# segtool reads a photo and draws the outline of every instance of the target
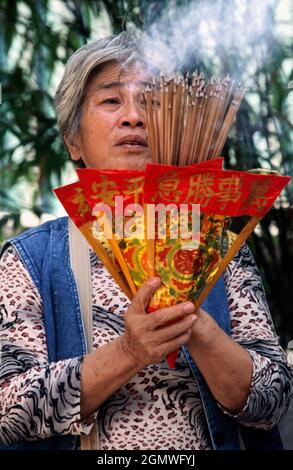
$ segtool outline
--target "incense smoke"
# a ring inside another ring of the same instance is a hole
[[[148,12],[147,20],[149,24],[147,32],[158,44],[158,51],[162,41],[169,45],[176,56],[169,64],[172,71],[199,67],[203,69],[207,68],[218,75],[229,72],[228,57],[233,66],[233,75],[241,79],[245,79],[246,62],[249,61],[249,75],[253,75],[253,69],[264,63],[269,52],[266,48],[264,38],[269,30],[271,22],[271,0],[261,0],[257,2],[249,0],[204,0],[200,1],[193,1],[187,5],[177,6],[174,1],[167,2],[167,7],[159,13],[159,19],[153,18],[158,15],[158,11],[154,11],[156,3],[153,7],[153,11]],[[156,51],[152,48],[150,60],[156,60]]]

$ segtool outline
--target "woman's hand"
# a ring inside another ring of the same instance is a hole
[[[124,353],[132,357],[136,364],[140,364],[143,367],[156,363],[160,363],[165,358],[167,354],[178,349],[190,339],[192,326],[197,318],[194,312],[194,305],[190,302],[186,302],[169,307],[160,309],[150,314],[146,313],[146,309],[153,295],[160,285],[160,278],[154,277],[145,282],[133,299],[131,304],[125,314],[125,333],[120,339]]]
[[[125,315],[125,333],[84,356],[81,378],[81,416],[85,417],[94,411],[110,396],[123,385],[129,382],[137,373],[148,365],[161,362],[168,353],[178,349],[189,340],[191,333],[191,328],[195,320],[193,303],[187,302],[167,308],[160,309],[155,312],[147,314],[146,309],[152,296],[160,285],[160,280],[156,278],[151,278],[139,289]]]

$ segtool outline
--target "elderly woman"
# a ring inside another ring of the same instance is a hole
[[[80,448],[80,436],[92,435],[93,448],[110,449],[239,449],[239,429],[272,429],[287,408],[291,391],[291,373],[273,327],[257,268],[247,247],[242,248],[225,273],[225,279],[213,289],[208,303],[195,313],[193,303],[186,302],[146,315],[146,307],[161,281],[155,277],[148,280],[130,303],[90,248],[92,299],[92,330],[93,352],[87,351],[76,285],[70,265],[68,242],[68,218],[60,218],[42,225],[6,242],[2,249],[0,272],[0,290],[2,359],[0,369],[0,440],[4,448],[27,449]],[[127,33],[82,46],[69,60],[55,100],[59,126],[71,158],[89,168],[143,169],[150,160],[143,93],[144,86],[152,79],[140,39]],[[174,369],[170,369],[164,359],[167,354],[178,348],[180,352]],[[242,433],[242,441],[248,446],[247,434]]]

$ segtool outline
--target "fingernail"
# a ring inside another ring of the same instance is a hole
[[[149,283],[153,286],[156,287],[154,286],[159,286],[161,281],[160,282],[160,278],[158,277],[153,277],[149,279]]]
[[[189,313],[193,312],[194,310],[194,305],[190,302],[186,304],[185,304],[183,308],[184,312]]]
[[[195,322],[197,320],[197,316],[195,315],[193,315],[191,316],[192,322]]]

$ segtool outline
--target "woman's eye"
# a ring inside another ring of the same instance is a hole
[[[119,100],[116,98],[107,98],[109,99],[105,99],[103,102],[103,103],[108,104],[119,104]]]

